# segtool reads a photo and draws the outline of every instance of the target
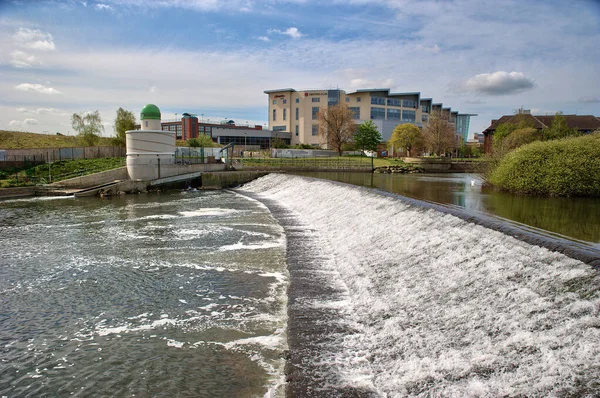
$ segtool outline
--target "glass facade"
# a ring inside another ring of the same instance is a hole
[[[371,97],[371,104],[380,105],[385,105],[386,103],[386,99],[383,97]]]
[[[417,101],[413,100],[403,100],[402,105],[404,107],[408,108],[412,108],[417,109]]]
[[[360,107],[349,107],[349,108],[353,113],[353,119],[358,120],[360,119]]]
[[[402,121],[407,122],[414,123],[416,120],[416,111],[404,110],[402,112]]]
[[[271,144],[271,138],[267,137],[256,137],[246,136],[248,137],[240,136],[219,136],[219,143],[223,145],[232,143],[239,146],[248,145],[258,145],[262,149],[266,149],[270,148]],[[290,139],[277,137],[282,140],[283,140],[285,144],[290,145]]]
[[[401,106],[401,100],[397,99],[388,98],[387,103],[388,106]]]
[[[401,116],[401,112],[400,109],[388,109],[387,112],[387,119],[390,120],[400,120]]]
[[[340,95],[340,91],[338,90],[328,90],[328,106],[334,106],[338,104],[339,104]]]
[[[385,119],[385,108],[375,107],[371,107],[371,119]]]
[[[272,130],[275,131],[286,131],[287,127],[284,125],[282,126],[273,126]]]

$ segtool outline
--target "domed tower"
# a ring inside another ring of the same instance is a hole
[[[161,165],[163,168],[162,176],[165,177],[164,166],[174,164],[175,152],[175,131],[163,131],[161,128],[161,113],[158,107],[153,104],[147,104],[142,109],[140,117],[141,121],[141,130],[131,130],[126,132],[126,146],[127,168],[130,179],[135,180],[150,180],[161,178]]]
[[[142,108],[140,117],[141,121],[141,130],[161,130],[161,113],[159,109],[156,105],[152,104],[147,104]]]

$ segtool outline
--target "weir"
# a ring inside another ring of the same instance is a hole
[[[345,392],[349,396],[547,396],[551,395],[582,396],[596,394],[600,389],[600,278],[592,264],[597,264],[594,251],[580,257],[588,263],[522,240],[534,241],[535,235],[515,237],[465,220],[431,206],[363,188],[302,177],[271,174],[248,184],[238,191],[264,202],[286,230],[289,272],[288,339],[290,350],[287,370],[288,396],[325,396]]]

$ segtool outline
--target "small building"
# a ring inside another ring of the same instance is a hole
[[[542,129],[551,127],[554,119],[555,115],[532,115],[530,111],[521,109],[516,115],[505,115],[498,119],[492,120],[490,126],[482,132],[484,139],[484,153],[490,153],[492,149],[493,137],[494,133],[499,125],[505,123],[511,123],[516,124],[524,122],[541,131]],[[561,115],[564,117],[568,127],[577,129],[581,134],[588,134],[600,128],[600,119],[592,115]]]

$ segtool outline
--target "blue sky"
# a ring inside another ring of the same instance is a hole
[[[0,129],[71,134],[70,114],[99,109],[105,123],[105,136],[113,135],[112,125],[118,106],[134,111],[137,116],[145,103],[158,104],[166,120],[187,111],[214,122],[232,118],[239,123],[267,124],[268,101],[264,90],[292,87],[298,90],[338,87],[347,91],[364,88],[389,88],[396,92],[417,92],[462,113],[480,114],[471,120],[470,136],[488,127],[490,120],[523,107],[541,115],[557,112],[600,115],[600,4],[592,0],[557,1],[405,0],[268,0],[200,0],[4,1],[0,5]]]

